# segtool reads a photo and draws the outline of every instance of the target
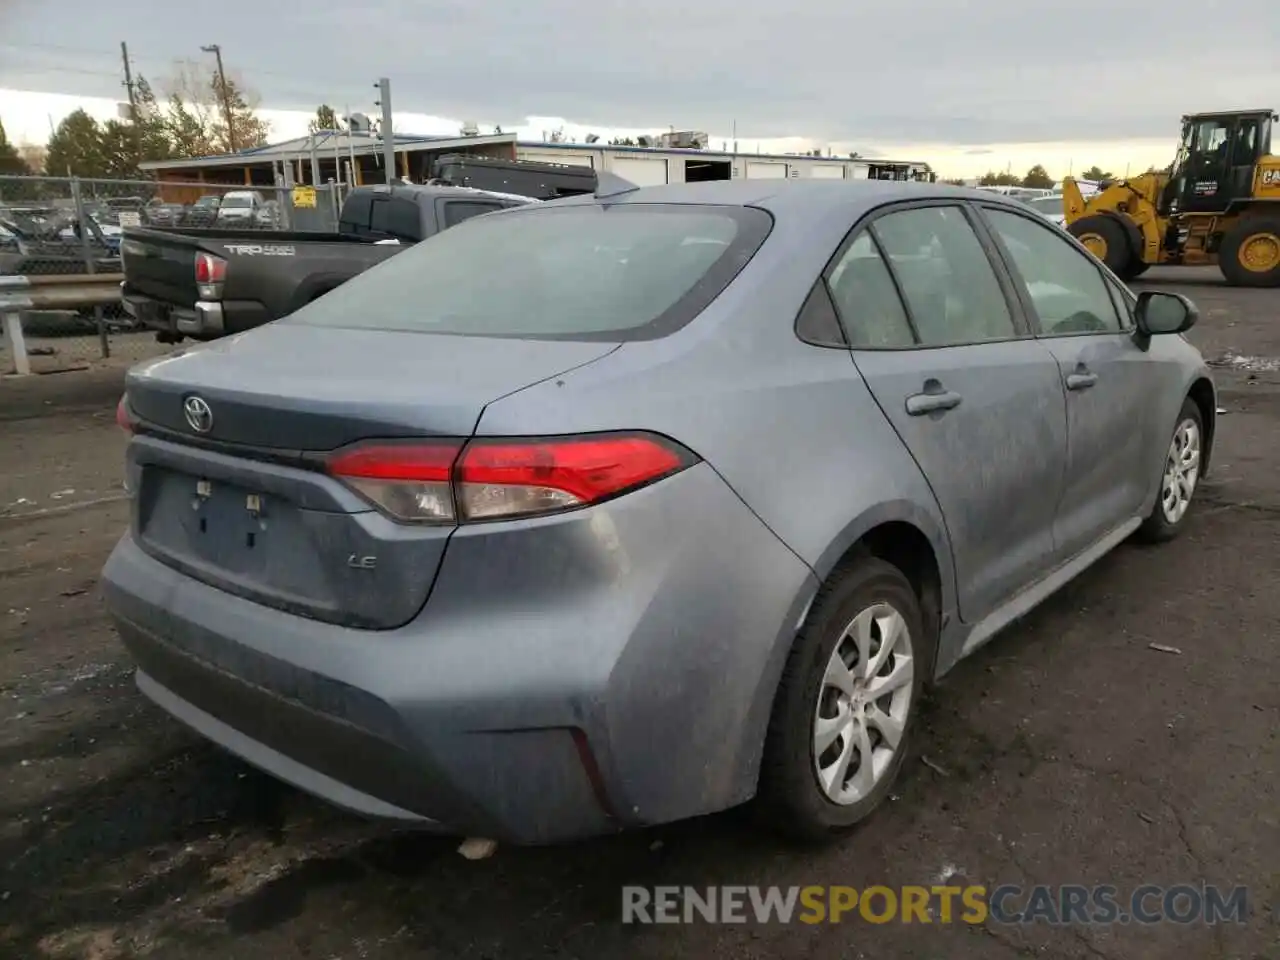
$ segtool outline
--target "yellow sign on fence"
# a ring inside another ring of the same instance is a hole
[[[294,186],[292,193],[292,203],[295,208],[316,208],[317,204],[315,187],[311,186]]]

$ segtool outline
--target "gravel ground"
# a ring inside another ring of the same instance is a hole
[[[1123,547],[949,675],[929,699],[924,734],[895,799],[858,832],[830,848],[796,849],[754,831],[738,813],[558,849],[503,849],[479,863],[455,855],[456,840],[401,834],[347,817],[270,780],[187,733],[136,694],[128,661],[104,619],[95,579],[127,516],[119,485],[122,440],[113,422],[119,366],[0,384],[0,956],[20,958],[239,960],[462,958],[980,958],[1280,958],[1280,589],[1280,444],[1280,292],[1227,290],[1209,272],[1152,270],[1147,282],[1187,292],[1202,306],[1202,321],[1190,336],[1218,366],[1224,414],[1214,472],[1185,536],[1161,549]],[[946,874],[953,883],[1068,883],[1249,885],[1251,916],[1244,925],[1068,928],[905,924],[636,926],[619,923],[622,884],[930,885]]]

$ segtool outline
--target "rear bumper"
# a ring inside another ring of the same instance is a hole
[[[169,303],[139,294],[122,286],[122,304],[126,312],[148,328],[176,337],[187,337],[198,340],[209,340],[250,329],[268,322],[271,318],[261,304],[254,301],[198,301],[190,306]]]
[[[109,608],[139,668],[139,688],[173,715],[251,763],[342,808],[434,829],[525,843],[552,842],[722,810],[753,795],[769,707],[794,628],[813,586],[811,572],[703,465],[612,503],[558,518],[458,531],[448,549],[429,603],[412,623],[393,631],[361,631],[299,618],[219,591],[159,563],[126,534],[109,559],[103,578]]]

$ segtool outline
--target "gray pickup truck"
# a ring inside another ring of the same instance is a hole
[[[343,203],[337,232],[292,232],[267,230],[126,228],[121,246],[123,268],[122,301],[127,312],[153,330],[161,341],[208,340],[250,329],[286,315],[378,263],[414,244],[476,215],[537,201],[525,197],[461,187],[405,185],[354,188]]]

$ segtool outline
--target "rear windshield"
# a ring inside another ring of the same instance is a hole
[[[533,339],[634,340],[661,337],[691,320],[723,290],[760,246],[771,228],[772,218],[759,208],[645,204],[586,205],[563,207],[529,207],[469,219],[389,259],[305,307],[284,321],[322,326]]]
[[[221,206],[224,208],[243,208],[252,206],[252,199],[248,197],[239,197],[229,196],[222,201]]]

